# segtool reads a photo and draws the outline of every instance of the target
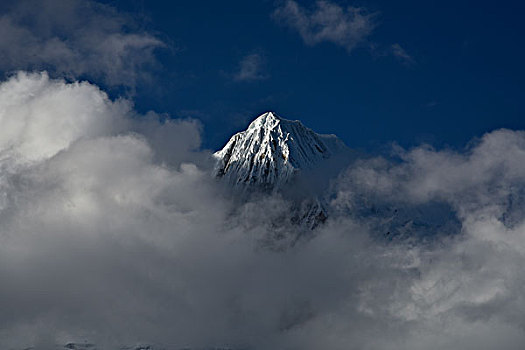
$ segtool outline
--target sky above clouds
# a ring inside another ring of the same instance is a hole
[[[326,133],[336,132],[351,147],[376,151],[386,144],[396,142],[408,147],[424,142],[461,148],[472,138],[499,127],[522,128],[524,72],[521,63],[525,57],[522,33],[524,29],[519,14],[524,8],[520,2],[507,0],[495,8],[491,2],[424,2],[406,0],[394,3],[387,1],[242,1],[196,3],[134,0],[130,1],[104,1],[88,5],[82,1],[6,2],[1,5],[4,32],[0,70],[7,72],[22,68],[53,71],[60,76],[88,79],[102,86],[114,97],[125,94],[132,95],[136,108],[143,113],[152,110],[178,117],[198,117],[203,123],[206,147],[217,149],[225,143],[232,132],[242,130],[253,117],[267,110],[273,110],[290,119],[300,119],[315,130]]]
[[[160,50],[158,58],[163,64],[162,76],[153,86],[145,87],[135,100],[137,108],[143,111],[153,109],[179,116],[197,115],[203,120],[206,146],[216,149],[222,146],[233,132],[243,129],[254,116],[270,109],[289,119],[300,119],[315,130],[325,133],[336,133],[350,146],[367,150],[376,150],[393,141],[408,147],[424,142],[461,148],[472,138],[499,127],[523,128],[523,107],[522,102],[525,73],[521,63],[524,59],[523,24],[519,15],[524,9],[522,2],[505,0],[498,6],[486,1],[380,1],[241,1],[192,3],[178,2],[152,1],[107,1],[117,9],[150,19],[140,22],[150,33],[157,31],[174,52]],[[235,80],[245,59],[255,53],[265,58],[257,75],[267,79]]]
[[[525,136],[522,123],[522,26],[518,2],[505,2],[500,8],[484,2],[406,2],[264,1],[220,3],[141,1],[21,1],[1,3],[0,26],[7,35],[0,39],[0,68],[4,73],[0,88],[0,348],[54,350],[56,344],[94,342],[103,350],[148,343],[167,349],[226,347],[242,349],[521,349],[525,339],[525,220]],[[287,249],[271,240],[280,237],[283,242],[297,237],[299,228],[281,219],[294,205],[284,194],[260,195],[240,202],[211,176],[211,152],[256,115],[269,109],[320,131],[339,134],[349,146],[371,151],[341,172],[325,190],[331,218],[310,237]],[[423,220],[404,223],[398,237],[385,239],[393,210]]]

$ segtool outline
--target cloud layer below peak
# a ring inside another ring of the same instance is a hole
[[[275,225],[293,204],[281,195],[260,196],[242,204],[234,201],[210,175],[209,152],[200,150],[200,124],[191,120],[167,120],[156,114],[139,115],[128,100],[111,101],[96,85],[51,79],[44,73],[18,73],[0,85],[0,163],[0,345],[9,349],[53,349],[56,344],[90,341],[107,350],[146,342],[166,349],[218,347],[265,349],[422,349],[519,349],[525,340],[524,298],[525,276],[524,169],[525,137],[522,131],[498,130],[484,136],[464,152],[419,147],[412,150],[397,150],[398,161],[381,158],[359,159],[332,184],[331,217],[313,236],[284,251],[269,250],[261,242],[295,233],[294,225]],[[382,239],[394,211],[425,216],[434,214],[432,203],[444,203],[460,226],[452,234],[444,229],[428,239],[429,226],[403,220],[402,228],[413,234],[412,239]],[[375,210],[372,216],[354,210],[358,204]]]

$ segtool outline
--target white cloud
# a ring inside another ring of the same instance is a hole
[[[0,121],[10,129],[0,135],[0,347],[18,349],[34,346],[39,350],[72,341],[97,343],[100,348],[114,348],[146,342],[162,347],[187,348],[222,347],[272,349],[494,349],[519,349],[525,340],[525,302],[522,296],[525,285],[525,223],[523,219],[525,172],[525,133],[503,129],[487,134],[465,152],[439,151],[426,147],[398,151],[398,162],[377,158],[358,161],[336,181],[332,205],[337,210],[315,236],[281,252],[265,249],[260,243],[275,233],[275,224],[291,205],[284,196],[258,197],[239,204],[211,176],[206,162],[207,152],[199,151],[200,125],[192,120],[165,121],[153,112],[145,116],[135,113],[130,102],[111,100],[93,84],[51,80],[44,74],[19,73],[0,85]],[[390,218],[380,210],[384,204],[417,210],[435,202],[447,203],[457,215],[461,231],[455,236],[437,236],[432,240],[425,239],[426,226],[411,226],[414,240],[385,240],[375,218]],[[363,196],[376,209],[377,215],[345,215]],[[280,234],[295,234],[293,225],[278,226]]]
[[[406,300],[398,300],[393,306],[400,317],[429,327],[420,341],[437,341],[431,348],[451,347],[450,343],[439,336],[445,334],[461,341],[459,348],[492,348],[500,341],[503,348],[514,349],[520,343],[525,324],[522,314],[525,304],[520,292],[525,285],[525,275],[520,268],[525,252],[525,141],[524,132],[501,129],[486,134],[465,152],[437,151],[427,146],[419,147],[409,151],[397,150],[402,162],[397,164],[380,159],[366,160],[358,163],[341,178],[337,186],[337,197],[333,202],[337,207],[351,209],[360,202],[363,195],[378,209],[384,202],[395,206],[400,211],[421,208],[426,203],[445,202],[453,209],[462,225],[456,236],[439,239],[437,244],[416,246],[419,251],[413,266],[419,277],[411,279]],[[428,228],[421,226],[411,232],[424,238]],[[441,322],[449,323],[446,328]],[[514,340],[506,339],[507,334]]]
[[[273,17],[277,20],[298,31],[304,41],[308,45],[314,45],[324,42],[330,42],[345,48],[348,52],[352,51],[355,47],[364,42],[372,32],[375,26],[373,19],[374,15],[369,13],[363,8],[350,6],[344,8],[337,4],[329,1],[317,1],[315,10],[310,11],[302,7],[294,0],[287,0],[273,12]]]
[[[2,157],[10,156],[19,160],[32,161],[51,157],[71,144],[81,138],[108,135],[123,129],[125,123],[124,116],[130,112],[131,106],[126,100],[111,102],[105,93],[89,83],[76,83],[68,85],[62,81],[49,79],[47,73],[31,74],[20,72],[7,81],[0,85],[0,104],[2,108],[0,115],[0,122],[2,126],[0,133],[0,146]]]
[[[163,42],[153,35],[136,28],[132,19],[117,13],[112,7],[94,1],[74,0],[61,1],[55,0],[38,1],[34,0],[13,1],[8,11],[0,15],[0,30],[3,34],[0,40],[0,69],[6,71],[22,69],[31,70],[45,69],[62,76],[71,78],[88,76],[110,85],[120,85],[134,87],[140,79],[148,78],[144,69],[156,65],[154,50],[165,46]]]
[[[265,58],[261,54],[257,53],[253,53],[245,56],[240,60],[238,71],[233,75],[234,80],[239,81],[250,81],[267,79],[268,77],[264,72]]]

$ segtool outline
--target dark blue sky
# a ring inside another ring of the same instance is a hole
[[[525,22],[523,16],[525,5],[520,1],[390,1],[370,0],[353,2],[336,0],[330,3],[345,10],[349,6],[360,7],[373,18],[374,30],[350,50],[329,40],[307,45],[296,28],[272,17],[272,13],[284,3],[264,0],[240,1],[121,1],[106,2],[138,18],[144,29],[154,32],[173,48],[158,51],[161,64],[151,82],[140,85],[134,97],[139,111],[154,110],[178,117],[193,116],[204,122],[205,147],[218,148],[236,131],[244,128],[251,118],[266,110],[273,110],[285,118],[301,120],[317,132],[338,134],[349,146],[371,151],[395,141],[406,147],[425,142],[438,146],[462,147],[471,139],[495,128],[506,127],[516,129],[525,128],[524,107],[525,87]],[[257,56],[257,71],[252,79],[242,79],[238,76],[241,60]],[[298,5],[308,16],[317,10],[315,1],[298,1]],[[399,45],[407,56],[403,58],[394,54],[391,45]]]

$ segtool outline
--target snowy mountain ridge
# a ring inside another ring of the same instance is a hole
[[[222,149],[214,153],[216,164],[214,171],[214,175],[227,181],[235,187],[255,186],[266,189],[277,190],[290,181],[296,174],[300,170],[312,169],[322,161],[346,149],[344,143],[334,135],[326,135],[318,134],[306,127],[299,121],[293,121],[282,118],[272,112],[266,112],[255,119],[246,130],[235,134]]]

